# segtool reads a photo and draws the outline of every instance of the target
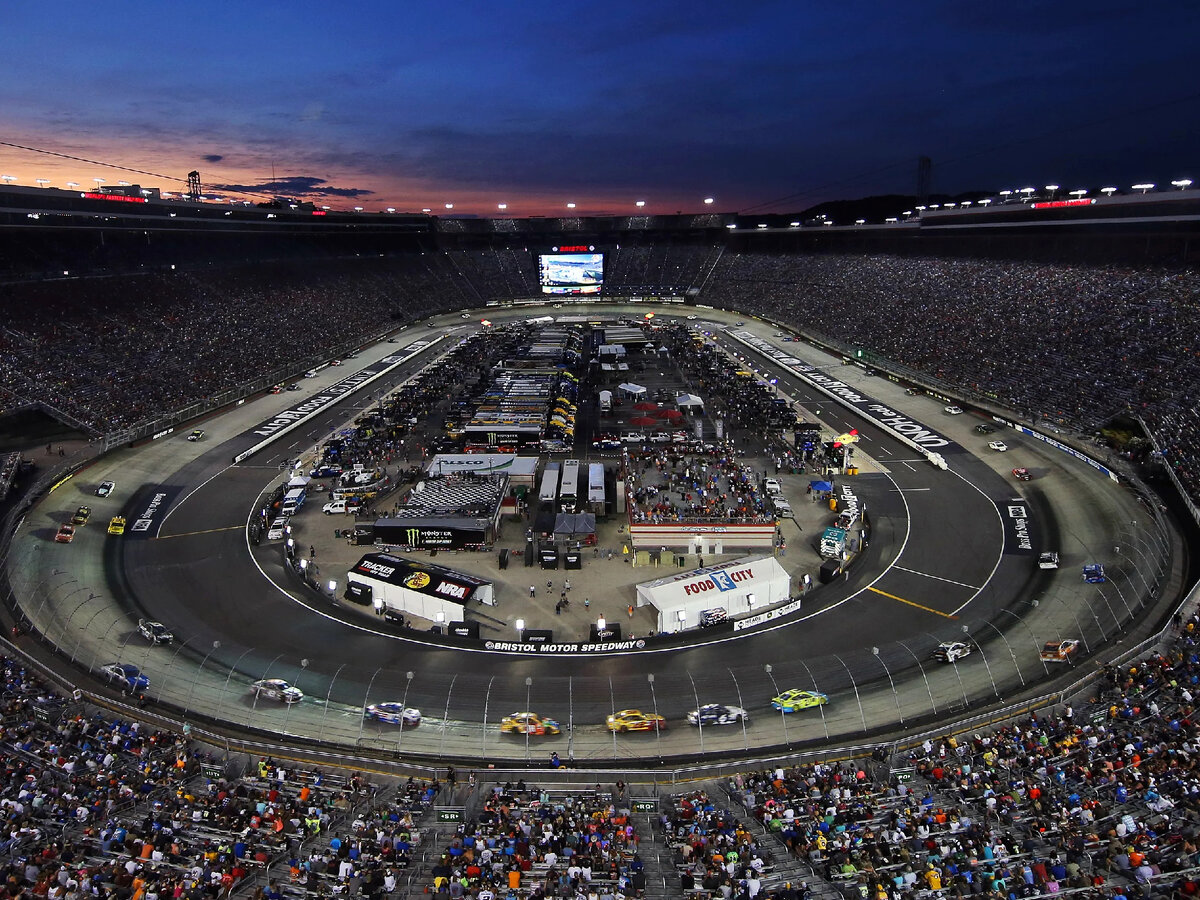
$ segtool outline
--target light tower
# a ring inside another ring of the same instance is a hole
[[[191,200],[198,200],[202,195],[202,191],[200,177],[198,170],[189,171],[187,178],[188,188],[188,193]]]

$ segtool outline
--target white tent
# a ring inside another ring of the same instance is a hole
[[[689,571],[636,585],[637,606],[653,605],[658,612],[658,628],[665,633],[698,626],[701,612],[722,607],[730,618],[763,610],[790,599],[790,576],[774,557],[746,557],[730,562]]]
[[[703,407],[704,403],[702,399],[696,395],[688,393],[684,393],[676,396],[675,401],[676,406],[680,408]]]
[[[643,396],[647,392],[645,387],[634,383],[621,383],[618,388],[624,396],[632,398]]]

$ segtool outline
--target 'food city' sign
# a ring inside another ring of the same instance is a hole
[[[698,595],[713,590],[723,592],[735,589],[738,583],[749,580],[754,577],[752,567],[725,571],[716,571],[683,585],[685,595]]]

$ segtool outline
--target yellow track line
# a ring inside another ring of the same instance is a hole
[[[951,619],[957,619],[958,616],[940,611],[886,592],[873,587],[868,587],[868,590],[897,601],[936,615]]]

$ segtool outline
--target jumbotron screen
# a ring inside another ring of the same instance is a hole
[[[538,255],[539,283],[544,294],[585,294],[600,293],[603,283],[604,253],[551,253]]]

